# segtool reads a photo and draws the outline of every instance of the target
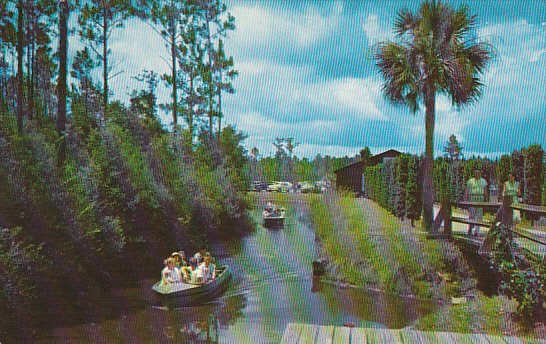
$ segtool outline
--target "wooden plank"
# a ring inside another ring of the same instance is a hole
[[[302,329],[302,324],[293,323],[289,323],[286,328],[283,334],[281,341],[282,344],[298,344],[298,342]]]
[[[504,336],[502,337],[506,344],[524,344],[524,341],[521,339],[517,337],[513,336]]]
[[[546,340],[533,337],[521,337],[523,338],[519,338],[524,342],[522,343],[529,344],[542,344],[546,343]]]
[[[334,330],[334,326],[319,326],[317,335],[316,339],[316,343],[319,344],[332,344],[333,340]]]
[[[350,328],[348,327],[335,327],[333,338],[333,343],[336,344],[350,344]]]
[[[546,238],[533,234],[533,233],[523,229],[519,228],[512,227],[512,231],[519,236],[537,243],[544,245],[546,245]]]
[[[546,214],[546,206],[531,205],[519,203],[512,203],[511,208],[514,209],[519,210],[526,211],[543,214]]]
[[[315,344],[318,330],[319,326],[317,325],[310,324],[306,324],[302,326],[302,329],[298,343],[303,344]]]
[[[491,344],[506,344],[506,340],[501,336],[491,335],[487,335],[487,338]]]
[[[478,335],[471,333],[450,333],[450,334],[452,338],[456,343],[463,344],[489,344],[489,342],[486,338],[482,338]]]
[[[449,332],[430,332],[435,335],[436,339],[435,343],[455,344],[458,344],[453,338]]]
[[[399,334],[400,330],[391,330],[379,328],[370,328],[367,334],[368,334],[367,339],[368,343],[373,344],[377,343],[378,344],[403,344]]]
[[[351,344],[368,344],[367,337],[367,332],[370,330],[366,328],[360,328],[354,327],[356,328],[351,328]]]
[[[450,334],[446,332],[417,331],[411,330],[401,330],[400,332],[403,343],[417,343],[434,344],[438,343],[447,344],[457,344],[452,338]]]
[[[463,223],[467,224],[476,225],[484,227],[490,227],[491,224],[486,222],[468,219],[469,218],[457,217],[452,217],[451,220],[453,222]]]
[[[423,333],[419,331],[407,330],[401,330],[399,334],[402,341],[405,344],[423,343],[424,344],[431,343]]]
[[[466,209],[470,207],[484,208],[491,209],[495,209],[501,207],[503,203],[501,202],[476,202],[462,201],[457,203],[457,207],[463,208]]]

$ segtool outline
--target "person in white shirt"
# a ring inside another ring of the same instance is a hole
[[[216,278],[216,269],[215,265],[211,262],[212,258],[210,254],[208,252],[204,257],[203,263],[196,269],[200,271],[200,276],[199,276],[201,280],[199,282],[203,284],[213,280]]]
[[[474,177],[468,180],[467,184],[466,193],[466,197],[468,201],[473,202],[483,202],[487,201],[487,183],[485,179],[481,177],[481,170],[474,170]],[[479,221],[483,220],[483,209],[479,207],[469,207],[469,219]],[[469,225],[468,230],[468,236],[472,235],[472,230],[474,227],[474,234],[476,237],[479,233],[479,226],[473,225]]]
[[[172,258],[168,258],[166,261],[166,265],[161,274],[162,278],[161,277],[162,284],[170,284],[179,283],[182,281],[181,276],[179,269],[175,267],[175,260]]]
[[[198,264],[200,264],[203,260],[203,258],[206,253],[206,248],[203,246],[201,246],[199,250],[199,251],[192,257],[196,259]]]

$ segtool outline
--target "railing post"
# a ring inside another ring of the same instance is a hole
[[[504,195],[503,198],[502,206],[501,207],[497,213],[496,220],[500,222],[510,228],[513,224],[513,210],[511,207],[513,199],[512,196],[508,196]]]
[[[445,201],[444,208],[445,215],[444,218],[444,235],[451,238],[452,236],[452,219],[451,221],[452,213],[452,209],[451,200],[449,199]]]

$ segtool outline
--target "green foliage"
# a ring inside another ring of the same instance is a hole
[[[529,325],[533,324],[535,320],[540,319],[546,314],[546,277],[541,269],[530,266],[526,268],[521,268],[515,256],[516,245],[515,245],[512,232],[509,228],[501,224],[497,226],[494,224],[491,229],[491,234],[497,239],[493,249],[492,263],[497,267],[502,275],[503,279],[501,286],[501,290],[509,296],[514,298],[518,303],[517,309],[523,320]]]
[[[364,173],[365,177],[365,185],[366,197],[370,198],[386,209],[393,209],[392,203],[390,203],[388,187],[386,183],[385,178],[382,173],[382,167],[379,165],[366,168]]]
[[[502,155],[499,161],[496,169],[497,175],[497,181],[499,185],[500,186],[505,185],[504,184],[508,179],[509,175],[512,170],[510,156],[508,155]]]
[[[420,174],[418,169],[419,161],[417,157],[411,157],[408,162],[408,177],[406,187],[406,202],[405,206],[406,208],[405,212],[407,217],[413,222],[420,219],[421,214],[422,210],[422,190]]]
[[[527,148],[524,163],[524,178],[525,189],[523,202],[527,204],[536,205],[541,205],[542,201],[542,186],[544,182],[544,149],[539,145],[532,145]],[[530,219],[538,219],[537,214],[527,213],[526,217]]]

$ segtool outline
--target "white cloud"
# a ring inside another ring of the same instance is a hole
[[[389,30],[389,26],[385,23],[381,23],[378,16],[375,14],[370,14],[366,19],[366,21],[362,24],[362,28],[369,43],[373,44],[391,39],[392,39],[392,34]]]
[[[532,62],[536,62],[544,55],[546,55],[546,48],[539,50],[531,53],[531,57],[529,61]]]
[[[357,78],[345,78],[341,79],[336,79],[324,82],[315,83],[305,87],[305,96],[310,103],[323,108],[325,112],[329,112],[336,117],[342,114],[350,114],[355,118],[361,120],[386,120],[387,118],[379,109],[377,103],[381,98],[381,85],[379,81],[375,81],[370,78],[361,79]]]
[[[337,28],[343,8],[340,2],[333,5],[332,12],[325,15],[319,11],[317,7],[312,6],[308,8],[302,13],[298,11],[287,11],[276,8],[268,7],[263,7],[256,3],[252,5],[245,3],[243,5],[235,6],[231,12],[235,16],[237,28],[233,35],[234,45],[239,46],[255,46],[269,45],[273,42],[278,42],[286,46],[306,47],[335,32]]]

